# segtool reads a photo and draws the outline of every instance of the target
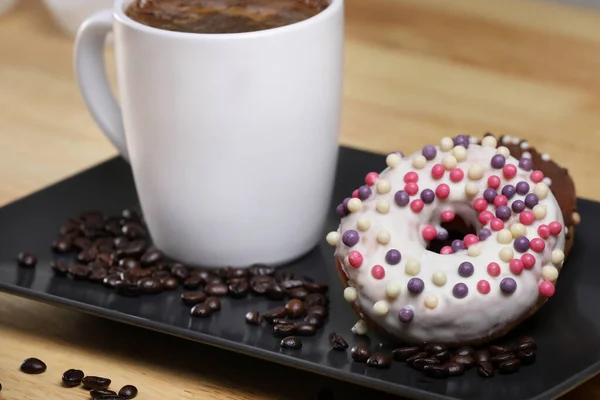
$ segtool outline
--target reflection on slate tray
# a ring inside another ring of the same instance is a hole
[[[600,309],[597,305],[597,292],[600,287],[600,270],[596,265],[600,255],[600,249],[594,241],[595,227],[600,225],[600,204],[584,200],[578,202],[583,221],[578,227],[576,244],[558,282],[557,293],[539,313],[520,327],[513,335],[530,334],[539,342],[538,361],[532,366],[522,368],[519,373],[485,380],[472,371],[461,377],[444,380],[432,380],[400,363],[395,363],[390,370],[379,370],[351,362],[349,352],[334,352],[329,349],[328,334],[333,331],[341,333],[351,346],[359,344],[379,345],[379,340],[353,336],[349,331],[357,319],[344,300],[332,257],[332,250],[325,242],[289,267],[301,275],[307,275],[330,284],[331,315],[325,327],[315,337],[303,338],[304,348],[300,351],[279,349],[278,341],[268,329],[246,325],[244,314],[251,309],[262,311],[280,304],[263,299],[224,300],[221,312],[207,319],[189,317],[189,308],[180,302],[180,291],[139,298],[122,297],[100,285],[86,282],[74,282],[67,278],[54,277],[49,265],[53,257],[49,246],[65,219],[86,210],[97,209],[110,215],[138,204],[133,181],[128,165],[120,159],[114,159],[0,209],[0,290],[49,303],[65,306],[120,321],[237,351],[242,353],[404,396],[425,399],[544,399],[560,395],[597,373],[600,366]],[[337,183],[330,213],[324,233],[336,227],[335,205],[358,185],[367,171],[379,171],[385,166],[384,158],[378,155],[342,148],[340,152]],[[38,266],[34,269],[23,269],[16,266],[15,258],[18,252],[25,250],[38,254]]]

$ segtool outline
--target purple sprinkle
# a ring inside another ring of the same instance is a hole
[[[437,240],[444,241],[448,239],[449,238],[449,234],[447,230],[441,227],[437,229],[437,233],[436,238]]]
[[[534,194],[530,193],[525,198],[525,205],[529,208],[531,209],[539,203],[539,201],[538,197]]]
[[[530,186],[527,182],[523,181],[519,182],[518,182],[516,186],[516,192],[521,195],[524,195],[528,193],[530,188]]]
[[[468,138],[464,135],[459,135],[454,138],[454,145],[457,146],[462,146],[466,148],[468,148],[470,143]]]
[[[528,238],[524,236],[520,236],[516,238],[514,242],[514,246],[515,250],[521,253],[523,253],[530,249],[530,242]]]
[[[429,204],[433,202],[435,199],[435,194],[433,190],[429,189],[424,189],[421,193],[420,197],[425,204]]]
[[[400,156],[402,158],[404,158],[404,153],[401,151],[396,151],[389,154],[396,154]]]
[[[501,219],[504,221],[508,221],[506,220],[510,219],[512,213],[511,212],[510,208],[507,206],[499,206],[496,210],[495,215],[496,213],[496,217]]]
[[[403,207],[409,204],[410,198],[409,194],[405,191],[403,190],[399,190],[401,191],[396,192],[394,198],[397,205]]]
[[[528,171],[532,170],[533,166],[532,160],[528,158],[521,158],[518,165],[520,168],[526,171]]]
[[[451,246],[452,249],[454,253],[455,253],[461,250],[465,250],[466,249],[465,245],[463,241],[458,239],[456,239],[452,241]]]
[[[509,185],[505,185],[502,190],[502,194],[509,199],[510,199],[515,195],[516,191],[516,190],[515,186],[508,184]]]
[[[461,299],[467,296],[469,291],[467,285],[463,283],[457,283],[453,288],[453,293],[454,297]]]
[[[485,189],[483,196],[487,202],[491,204],[497,196],[497,191],[491,188]]]
[[[526,206],[524,202],[520,200],[515,200],[512,204],[512,209],[515,213],[519,213],[523,211],[524,210]]]
[[[427,160],[432,160],[436,157],[437,153],[435,146],[431,145],[426,145],[422,150],[422,154],[425,158]]]
[[[458,270],[459,275],[463,277],[470,277],[474,272],[474,267],[472,263],[468,262],[464,262],[459,265]]]
[[[349,212],[346,210],[343,204],[339,204],[336,209],[337,214],[341,217],[343,218],[343,217],[347,216]]]
[[[417,294],[421,293],[424,289],[424,282],[419,278],[411,278],[408,282],[407,286],[408,290],[412,293]]]
[[[501,154],[497,154],[493,156],[491,160],[491,166],[496,169],[500,169],[504,167],[506,161],[505,157]]]
[[[408,323],[412,321],[414,316],[414,313],[412,309],[406,308],[402,308],[399,312],[398,317],[400,321],[404,323]]]
[[[369,198],[371,196],[372,192],[371,188],[369,186],[363,185],[365,186],[361,186],[358,190],[358,195],[359,199],[364,201],[365,200]]]
[[[342,203],[344,207],[344,209],[348,212],[349,212],[348,207],[348,203],[351,199],[352,198],[348,197],[344,199]]]
[[[345,231],[342,237],[342,240],[345,245],[349,247],[352,247],[358,243],[359,239],[359,235],[357,231],[353,230],[349,230]]]
[[[483,241],[490,237],[492,234],[492,233],[489,229],[485,228],[482,228],[478,235],[481,242],[482,241]]]
[[[401,253],[396,249],[390,249],[386,254],[385,258],[387,263],[391,265],[395,265],[399,263],[401,260]]]
[[[500,282],[500,287],[501,291],[507,294],[511,294],[515,292],[517,287],[517,283],[516,282],[513,278],[507,277]]]

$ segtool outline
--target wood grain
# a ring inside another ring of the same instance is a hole
[[[459,133],[478,134],[488,131],[527,138],[570,168],[581,196],[600,200],[600,191],[595,172],[600,166],[600,20],[600,14],[550,3],[517,1],[375,0],[347,0],[347,36],[344,108],[341,137],[342,144],[378,152],[395,150],[412,151],[426,143],[436,143],[440,137]],[[298,372],[305,387],[290,395],[280,379],[291,371],[244,357],[234,357],[237,366],[229,366],[230,353],[28,300],[0,294],[0,379],[3,399],[20,400],[53,398],[85,399],[80,389],[61,389],[58,378],[66,368],[81,368],[90,373],[111,375],[116,386],[132,382],[142,389],[141,399],[227,399],[312,398],[322,385],[338,384]],[[77,90],[71,65],[72,39],[62,35],[38,0],[24,0],[10,13],[0,18],[0,204],[9,202],[117,154],[89,117]],[[44,359],[49,365],[48,373],[36,377],[18,373],[19,361],[31,355]],[[593,379],[564,398],[600,398],[600,378]],[[168,348],[170,352],[156,352],[155,348]]]

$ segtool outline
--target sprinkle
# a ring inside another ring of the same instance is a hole
[[[371,270],[371,273],[374,278],[379,280],[384,278],[385,274],[385,272],[384,268],[380,265],[374,265]]]
[[[342,218],[348,215],[348,213],[343,204],[339,204],[336,209],[337,214]]]
[[[374,185],[379,178],[379,174],[375,172],[371,172],[367,174],[365,179],[365,183],[370,186]]]
[[[536,261],[535,257],[531,254],[529,253],[525,253],[521,258],[521,262],[522,262],[525,269],[531,269],[535,265]]]
[[[327,243],[332,246],[336,246],[338,244],[341,237],[341,235],[336,231],[332,231],[327,234],[326,239]]]
[[[411,258],[409,258],[406,263],[405,270],[406,275],[415,276],[419,274],[421,269],[421,266],[418,260]]]
[[[465,250],[466,247],[465,246],[463,241],[458,239],[454,240],[453,240],[451,244],[451,248],[455,253],[461,250]]]
[[[441,241],[444,241],[448,239],[449,235],[448,231],[445,229],[441,227],[440,226],[437,230],[437,233],[436,238]]]
[[[420,294],[424,289],[424,282],[419,278],[411,278],[408,282],[407,287],[410,292],[414,294]]]
[[[562,225],[561,223],[557,221],[552,221],[548,226],[551,234],[554,235],[558,235],[562,230]]]
[[[368,326],[366,322],[362,320],[360,320],[351,328],[351,332],[357,335],[365,335],[367,334],[369,330]]]
[[[442,164],[446,170],[451,170],[455,168],[457,164],[457,161],[455,157],[451,155],[447,155],[443,157]]]
[[[557,265],[561,264],[564,261],[565,257],[564,253],[563,251],[559,249],[556,249],[552,251],[551,256],[551,260],[553,264]]]
[[[540,295],[541,295],[548,298],[553,296],[555,293],[555,287],[553,283],[549,281],[544,281],[539,284],[539,291]]]
[[[435,146],[431,145],[426,145],[422,150],[422,154],[426,160],[432,160],[436,157],[437,153]]]
[[[384,194],[388,193],[391,189],[391,185],[389,181],[384,179],[382,179],[378,181],[376,185],[377,191],[380,194]]]
[[[529,250],[530,246],[530,242],[528,238],[524,236],[520,236],[515,239],[515,240],[513,245],[516,251],[521,252],[519,253],[524,253]]]
[[[477,288],[478,292],[484,295],[488,294],[490,291],[490,285],[488,281],[486,280],[480,280],[477,284]]]
[[[485,189],[483,196],[486,200],[489,204],[493,203],[493,202],[497,195],[497,191],[492,188]]]
[[[358,198],[363,201],[367,199],[371,196],[372,192],[369,186],[361,186],[358,190]]]
[[[481,143],[482,146],[485,147],[495,148],[497,145],[497,141],[495,137],[491,136],[488,136],[484,137]]]
[[[544,239],[548,238],[550,235],[550,229],[548,226],[548,225],[543,224],[539,226],[537,232],[540,237]]]
[[[497,208],[496,209],[496,217],[501,219],[504,221],[508,221],[510,218],[512,214],[510,208],[506,206],[501,206]]]
[[[344,299],[348,302],[354,302],[358,297],[358,292],[356,288],[352,287],[348,287],[344,289]]]
[[[450,193],[450,188],[447,184],[443,184],[443,183],[439,185],[438,185],[435,192],[436,196],[442,200],[448,198],[448,197]]]
[[[352,193],[352,198],[358,198],[358,189],[355,189]]]
[[[462,146],[457,146],[453,148],[452,154],[458,162],[461,162],[466,160],[467,156],[467,151],[464,146],[463,148]]]
[[[456,183],[461,181],[464,177],[464,173],[462,169],[458,168],[454,168],[450,173],[450,177],[451,181]],[[463,147],[458,147],[461,148]]]
[[[357,251],[351,251],[348,256],[348,261],[351,266],[355,268],[359,268],[362,265],[363,261],[363,257],[361,253]]]
[[[447,277],[445,273],[441,271],[437,271],[433,274],[432,278],[432,282],[437,286],[441,286],[440,287],[445,285],[447,281]]]
[[[377,234],[377,241],[381,244],[385,245],[388,244],[391,239],[391,237],[390,233],[386,230],[380,230]]]
[[[458,270],[458,272],[461,277],[470,277],[474,272],[474,266],[472,263],[468,262],[463,262],[459,265]]]
[[[512,259],[509,263],[509,268],[512,273],[516,275],[520,275],[522,272],[524,268],[523,262],[519,259],[514,258],[516,259]]]
[[[519,168],[520,168],[526,171],[531,171],[533,167],[533,165],[532,161],[530,157],[525,157],[525,153],[523,153],[522,157],[519,161]]]
[[[436,295],[430,294],[425,297],[424,303],[427,308],[432,309],[436,308],[438,304],[438,299]]]
[[[511,208],[515,213],[519,213],[525,210],[526,206],[524,202],[520,200],[515,200],[512,204]]]
[[[511,294],[515,292],[517,288],[517,284],[515,280],[513,278],[507,277],[500,282],[500,288],[503,293],[507,294]]]
[[[453,288],[452,292],[454,296],[455,297],[459,299],[465,298],[468,294],[469,290],[467,285],[463,283],[457,283]]]
[[[521,156],[524,158],[529,159],[531,159],[531,153],[529,152],[523,152]]]
[[[510,228],[511,233],[514,239],[520,236],[525,236],[527,232],[527,229],[523,224],[519,223],[514,223]]]
[[[508,204],[508,200],[506,196],[502,195],[498,195],[494,200],[493,204],[494,204],[495,207],[505,206]]]
[[[534,217],[537,220],[541,220],[545,218],[547,213],[546,208],[545,206],[541,205],[537,204],[539,205],[534,206],[532,210]]]
[[[405,185],[404,189],[409,195],[413,196],[418,193],[419,188],[417,184],[418,183],[410,182]]]
[[[482,225],[486,225],[488,223],[494,218],[494,214],[492,212],[488,211],[484,211],[479,214],[478,219]]]
[[[410,207],[413,212],[418,213],[422,210],[424,206],[424,202],[422,200],[418,199],[411,201]]]
[[[492,234],[492,233],[489,229],[485,228],[482,228],[479,233],[478,236],[480,240],[480,241],[484,241],[489,238]]]
[[[469,139],[464,135],[457,135],[454,139],[454,145],[457,146],[462,146],[466,148],[468,148],[470,144]]]
[[[443,246],[440,250],[440,254],[444,255],[453,254],[453,251],[451,246]]]
[[[478,185],[473,182],[468,182],[465,186],[465,194],[469,197],[473,197],[477,195],[479,191],[479,189]]]
[[[463,243],[464,241],[465,245],[467,248],[478,243],[479,241],[478,237],[476,235],[472,234],[467,234],[463,239]]]
[[[410,198],[409,194],[405,191],[404,190],[400,190],[395,193],[394,200],[397,205],[401,207],[408,205]]]
[[[386,158],[386,162],[387,166],[391,168],[395,168],[397,166],[401,163],[402,159],[399,154],[394,153],[390,153]]]
[[[519,143],[519,139],[517,137],[513,137],[511,142],[513,145],[517,145]]]
[[[530,211],[523,211],[519,216],[519,220],[522,224],[527,225],[531,225],[535,219],[535,218],[532,212]]]
[[[482,178],[484,173],[484,167],[479,164],[473,164],[468,170],[468,178],[471,180],[478,180]]]
[[[487,267],[487,271],[490,276],[495,277],[499,276],[501,271],[500,265],[494,262],[490,262]]]
[[[501,154],[506,158],[508,158],[510,156],[510,152],[508,148],[504,146],[501,146],[497,148],[496,152],[497,154]]]
[[[430,241],[436,238],[437,234],[437,231],[435,227],[431,225],[425,225],[422,231],[422,236],[426,241]]]
[[[493,169],[500,169],[503,167],[504,167],[506,161],[505,157],[501,154],[497,154],[493,156],[490,163]]]
[[[404,179],[405,184],[406,183],[409,183],[414,182],[414,183],[418,182],[419,178],[419,176],[416,172],[412,171],[405,173],[403,180]]]
[[[358,219],[357,224],[357,228],[361,231],[366,231],[370,229],[371,223],[367,218],[362,217]]]
[[[542,182],[548,186],[551,186],[552,184],[552,179],[548,177],[544,177],[542,181]]]
[[[441,211],[441,220],[444,222],[450,222],[454,220],[455,218],[455,214],[452,210]]]
[[[445,172],[445,169],[443,165],[441,164],[435,164],[432,168],[431,173],[432,177],[437,180],[438,179],[442,178]]]
[[[536,184],[533,190],[533,192],[540,200],[544,200],[547,197],[549,190],[548,186],[545,183],[541,182]]]
[[[524,142],[521,142],[519,146],[520,146],[520,148],[524,150],[529,149],[530,146],[528,142],[526,141],[522,141]]]
[[[389,212],[390,206],[389,202],[388,201],[383,199],[378,199],[376,205],[376,210],[380,213],[385,214]]]
[[[538,183],[542,181],[544,176],[544,175],[540,170],[536,170],[532,172],[531,171],[530,178],[534,183]]]
[[[425,204],[429,204],[432,203],[435,199],[435,193],[430,189],[424,189],[421,193],[420,195],[421,201],[422,199]]]
[[[502,137],[502,143],[505,144],[510,144],[510,143],[512,139],[512,137],[508,135],[506,135]]]
[[[512,240],[512,236],[511,232],[507,229],[502,229],[504,230],[499,231],[496,236],[498,243],[505,244],[509,244]]]
[[[508,164],[504,166],[503,170],[503,174],[506,179],[509,180],[515,177],[517,172],[517,167],[513,164]]]
[[[579,213],[577,212],[573,212],[571,216],[571,221],[572,219],[573,224],[577,225],[581,222],[581,218]]]
[[[542,268],[542,278],[545,280],[553,282],[557,280],[559,273],[558,269],[557,268],[553,266],[547,265]]]
[[[384,316],[388,314],[389,310],[389,306],[387,302],[388,301],[383,300],[375,303],[373,307],[373,313],[378,316]]]
[[[501,193],[508,199],[510,199],[515,196],[516,190],[515,186],[508,184],[503,187]]]
[[[504,229],[504,222],[499,218],[493,218],[490,222],[491,227],[493,231],[498,231]]]
[[[474,200],[473,204],[473,208],[477,211],[481,212],[485,210],[487,207],[487,201],[483,198],[478,198]]]
[[[399,250],[395,249],[391,249],[387,251],[385,258],[387,263],[391,265],[397,265],[401,260],[401,254]]]
[[[504,261],[505,262],[510,262],[514,257],[514,250],[508,247],[505,247],[500,250],[499,255],[500,260]]]
[[[441,150],[446,152],[452,150],[454,146],[454,142],[452,138],[448,137],[443,137],[440,142],[440,148]]]
[[[477,144],[479,141],[479,139],[475,136],[469,136],[469,143],[472,144]]]
[[[495,175],[490,175],[492,176],[488,177],[487,183],[489,188],[495,189],[499,188],[501,182],[499,177]]]
[[[401,286],[395,283],[391,282],[386,285],[386,295],[391,298],[395,298],[399,296],[401,292]]]
[[[529,192],[530,188],[530,184],[525,181],[521,181],[516,184],[516,193],[517,193],[521,195],[525,195]]]
[[[549,161],[551,158],[551,157],[548,153],[544,153],[541,155],[541,159],[545,161]]]
[[[362,201],[358,198],[352,198],[348,203],[347,209],[352,213],[355,213],[360,211],[363,209],[363,205]]]
[[[400,322],[407,323],[411,322],[413,320],[414,314],[413,310],[408,308],[404,308],[399,311],[398,317],[400,321]]]
[[[357,244],[359,240],[359,233],[353,230],[348,230],[346,231],[345,231],[342,237],[342,241],[346,246],[351,247],[352,247]]]

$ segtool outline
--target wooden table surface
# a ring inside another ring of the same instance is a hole
[[[426,0],[347,0],[347,56],[345,97],[341,143],[382,153],[395,149],[410,151],[442,137],[460,133],[481,134],[487,131],[528,138],[561,163],[567,165],[575,178],[579,195],[600,200],[600,186],[594,173],[600,166],[600,13],[536,1]],[[140,399],[222,399],[315,398],[314,391],[335,383],[219,350],[43,304],[0,294],[0,398],[16,400],[59,398],[64,399],[86,399],[82,391],[60,388],[59,377],[69,367],[112,377],[116,386],[131,382],[141,389]],[[84,107],[72,76],[72,39],[62,35],[38,0],[24,0],[10,13],[0,18],[0,203],[10,202],[114,155],[115,151],[101,134]],[[17,371],[21,360],[34,355],[48,363],[49,372],[40,376],[28,376]],[[573,391],[565,399],[600,398],[600,376]],[[285,374],[302,381],[302,387],[291,395],[280,379]]]

